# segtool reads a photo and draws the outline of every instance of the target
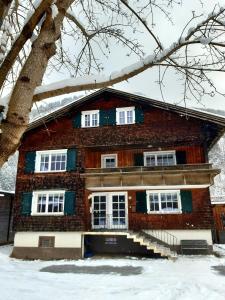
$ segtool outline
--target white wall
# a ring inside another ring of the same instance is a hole
[[[82,237],[82,233],[80,232],[17,232],[15,236],[14,242],[14,246],[17,247],[38,247],[39,240],[39,236],[54,236],[55,238],[55,247],[64,248],[81,248]]]
[[[180,240],[189,240],[187,239],[198,240],[196,239],[206,240],[209,245],[212,245],[212,237],[211,230],[165,230],[165,232],[167,232],[172,235],[173,235],[177,238],[177,242],[178,246],[180,244]],[[159,236],[160,239],[160,231],[158,230],[144,230],[145,232],[150,234],[153,233],[153,236]],[[169,239],[168,242],[169,244]],[[171,243],[172,245],[172,242]]]

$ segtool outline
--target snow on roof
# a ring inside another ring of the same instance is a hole
[[[15,194],[15,191],[9,191],[0,189],[0,193],[9,194]]]

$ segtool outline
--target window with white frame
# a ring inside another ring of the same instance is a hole
[[[135,107],[123,107],[121,108],[117,108],[116,111],[116,121],[117,125],[120,125],[131,124],[135,123]]]
[[[104,168],[113,168],[117,167],[117,154],[108,154],[106,155],[101,155],[101,167]]]
[[[147,191],[147,207],[148,213],[180,213],[181,211],[181,206],[180,191],[175,190],[171,190],[169,191]]]
[[[65,191],[61,190],[59,191],[41,191],[33,192],[32,207],[32,215],[61,215],[64,213],[64,209]]]
[[[144,152],[144,165],[149,167],[150,166],[165,166],[176,165],[176,156],[175,151],[159,151],[157,152]]]
[[[94,110],[90,111],[82,111],[81,118],[81,127],[85,127],[83,128],[90,127],[98,127],[99,125],[99,110]]]
[[[39,151],[36,152],[36,156],[35,171],[38,172],[59,172],[64,171],[66,170],[67,156],[67,149],[61,149],[59,150]]]

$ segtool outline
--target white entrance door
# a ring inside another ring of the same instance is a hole
[[[125,229],[128,227],[127,204],[127,192],[114,192],[112,193],[96,193],[92,194],[92,227],[95,229]]]

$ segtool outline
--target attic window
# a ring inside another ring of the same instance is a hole
[[[81,118],[81,127],[85,128],[92,127],[98,127],[99,125],[99,110],[94,110],[92,111],[82,111]]]
[[[117,125],[118,125],[135,124],[135,107],[123,107],[121,108],[117,108],[116,111],[116,121]]]

